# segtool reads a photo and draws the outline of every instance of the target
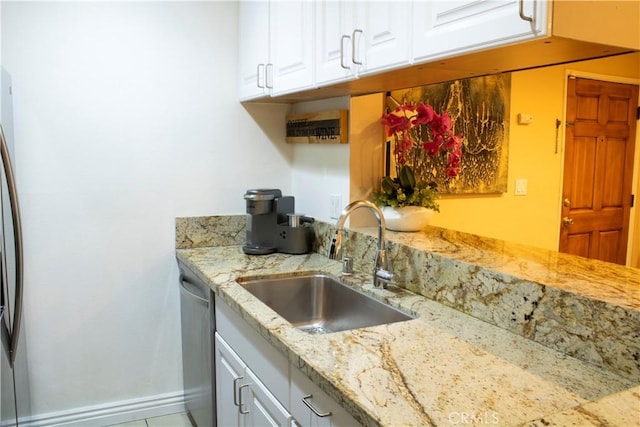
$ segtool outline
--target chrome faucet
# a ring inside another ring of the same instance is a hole
[[[368,208],[372,210],[378,221],[378,247],[375,257],[375,263],[373,275],[373,283],[375,287],[387,288],[393,277],[391,270],[391,264],[386,252],[385,237],[385,233],[386,223],[382,211],[374,204],[365,200],[359,200],[351,203],[344,208],[337,222],[336,231],[331,244],[328,256],[331,259],[336,260],[341,253],[342,249],[342,236],[345,222],[350,214],[358,208]]]

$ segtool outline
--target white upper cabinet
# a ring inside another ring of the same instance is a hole
[[[291,1],[279,1],[275,0],[270,2],[270,40],[271,64],[267,69],[267,84],[272,87],[272,95],[281,95],[314,87],[314,6],[313,2],[301,0]]]
[[[443,76],[422,77],[409,65],[436,64],[451,78],[462,78],[472,72],[503,72],[517,69],[592,58],[639,48],[638,39],[632,32],[615,30],[619,28],[637,28],[639,19],[634,2],[623,1],[481,0],[239,0],[239,99],[245,101],[309,91],[298,99],[314,98],[314,88],[323,87],[329,90],[318,91],[318,96],[381,91],[396,84],[391,82],[397,77],[402,81],[426,84],[434,82]],[[389,79],[378,79],[375,75],[397,70],[398,74],[389,74]],[[460,59],[454,66],[441,59],[456,57]],[[619,48],[603,51],[602,43]],[[518,57],[512,54],[516,50],[524,53]],[[485,67],[481,61],[492,64],[491,68]],[[362,76],[358,83],[348,81]]]
[[[366,1],[320,0],[316,2],[315,16],[316,24],[316,84],[321,85],[332,82],[343,81],[365,74],[399,67],[410,63],[411,55],[411,13],[412,3],[408,1]]]
[[[250,99],[259,98],[269,94],[265,78],[266,68],[269,63],[269,2],[260,2],[240,1],[239,6],[239,31],[238,35],[239,55],[239,97],[241,101]]]
[[[539,0],[475,0],[471,1],[453,0],[414,0],[413,9],[413,59],[417,62],[446,57],[493,47],[546,35],[547,15],[547,2]]]
[[[353,34],[355,50],[352,54],[353,63],[361,63],[360,73],[364,74],[398,68],[411,62],[412,42],[411,37],[412,5],[411,1],[362,1],[357,3],[356,25]]]
[[[315,50],[316,84],[320,85],[337,81],[343,81],[355,77],[357,72],[356,66],[353,62],[352,55],[353,42],[352,35],[355,23],[355,5],[352,1],[318,0],[315,4],[316,37]]]
[[[239,1],[239,97],[241,101],[286,94],[311,88],[314,84],[314,3],[302,0],[275,0],[271,1]]]

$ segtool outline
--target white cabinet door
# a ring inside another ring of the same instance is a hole
[[[313,426],[311,427],[318,427],[355,426],[360,424],[355,419],[317,386],[311,382],[308,378],[297,369],[291,366],[291,397],[290,410],[293,416],[301,427]]]
[[[400,67],[411,62],[412,43],[411,36],[412,10],[412,2],[404,0],[396,1],[377,1],[357,2],[357,21],[353,33],[355,49],[353,56],[355,64],[362,63],[361,68],[362,74],[366,74]]]
[[[217,419],[218,426],[280,426],[284,427],[303,426],[354,426],[359,424],[346,411],[297,369],[289,364],[288,360],[254,330],[220,298],[215,298],[216,325],[214,354],[215,359]],[[331,415],[322,416],[330,411]]]
[[[267,68],[266,78],[268,87],[272,87],[272,95],[280,95],[310,88],[314,86],[314,57],[313,53],[314,45],[314,4],[308,1],[300,0],[293,1],[271,1],[270,6],[270,64]]]
[[[221,427],[232,427],[244,425],[242,412],[246,412],[245,403],[241,411],[240,393],[242,385],[247,383],[245,376],[245,365],[237,355],[219,335],[215,332],[215,350],[214,350],[216,377],[216,407],[217,425]]]
[[[216,400],[217,425],[221,427],[254,426],[264,427],[269,426],[288,426],[292,418],[289,413],[244,362],[241,358],[218,333],[215,333]]]
[[[263,97],[269,94],[265,79],[266,69],[269,63],[269,2],[263,1],[240,1],[239,6],[238,36],[239,60],[238,64],[239,70],[239,99],[243,101]]]
[[[243,394],[242,401],[246,403],[248,414],[246,414],[246,425],[260,427],[287,427],[290,423],[292,418],[289,413],[269,391],[248,367],[245,371],[249,385],[247,392]]]
[[[248,325],[245,320],[219,298],[215,298],[215,305],[216,331],[240,357],[244,364],[255,372],[260,374],[261,381],[277,399],[284,403],[289,401],[289,363],[286,357],[279,353],[275,348]]]
[[[316,83],[320,85],[340,81],[344,81],[365,74],[398,68],[411,62],[411,14],[412,4],[410,0],[394,1],[381,1],[321,0],[316,3],[315,19],[316,23]]]
[[[413,9],[413,59],[418,62],[455,55],[533,38],[545,34],[546,22],[546,1],[518,0],[414,0]]]
[[[321,85],[337,81],[344,81],[355,77],[357,73],[356,67],[352,60],[352,38],[355,22],[355,2],[343,0],[317,0],[315,4],[315,16],[316,32],[315,55],[316,85]]]

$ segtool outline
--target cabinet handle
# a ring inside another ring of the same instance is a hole
[[[322,418],[331,416],[333,414],[330,412],[321,412],[317,409],[310,403],[306,400],[312,398],[312,395],[307,395],[302,398],[302,402],[317,416]]]
[[[235,378],[233,382],[233,401],[235,406],[239,407],[240,405],[238,398],[238,392],[237,394],[238,389],[237,385],[238,381],[242,380],[244,378],[241,376],[236,378]]]
[[[363,65],[362,61],[357,61],[356,58],[356,46],[357,48],[356,34],[363,34],[363,30],[359,29],[355,29],[352,34],[352,62],[357,65]]]
[[[533,22],[534,20],[532,16],[526,16],[524,13],[524,0],[519,0],[519,15],[522,20],[530,22]]]
[[[240,414],[247,414],[251,411],[247,410],[243,410],[244,402],[243,404],[242,397],[242,389],[249,386],[251,384],[242,384],[238,390],[239,400],[239,406],[238,404]]]
[[[265,85],[267,89],[273,89],[273,64],[271,63],[267,63],[265,69]]]
[[[265,64],[258,64],[257,67],[257,81],[256,83],[258,88],[263,89],[266,87],[264,85],[260,85],[260,77],[262,73],[261,72],[261,67],[264,68],[265,66]]]
[[[350,70],[350,67],[345,65],[344,62],[344,43],[345,39],[350,39],[350,36],[348,35],[343,35],[341,38],[340,54],[341,58],[340,60],[340,64],[343,69]]]

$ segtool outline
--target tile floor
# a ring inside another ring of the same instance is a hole
[[[111,427],[192,427],[189,419],[186,413],[178,413],[169,415],[150,418],[146,419],[108,426]]]

